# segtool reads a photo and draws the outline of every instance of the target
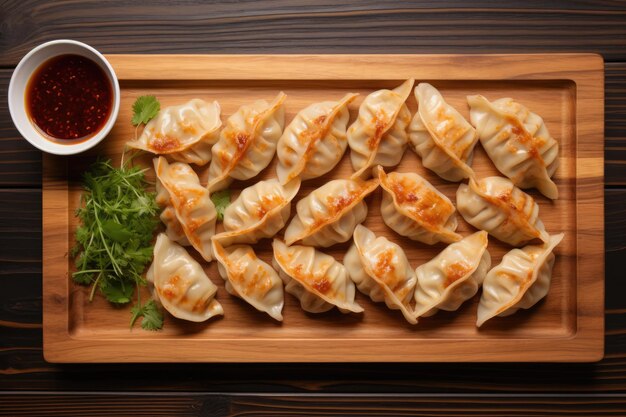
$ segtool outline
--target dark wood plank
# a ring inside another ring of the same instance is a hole
[[[213,2],[191,1],[173,3],[164,0],[151,2],[150,8],[144,3],[133,4],[120,0],[113,1],[45,2],[30,0],[6,1],[0,24],[0,65],[13,66],[33,46],[52,39],[72,38],[84,41],[107,53],[359,53],[458,53],[566,51],[571,52],[600,52],[610,61],[626,61],[626,32],[624,3],[619,1],[509,1],[496,4],[486,0],[469,3],[461,1],[434,2],[376,1],[262,1]]]
[[[324,415],[396,416],[418,415],[423,416],[504,416],[593,415],[620,415],[626,405],[624,398],[599,398],[591,400],[587,398],[557,397],[538,398],[512,397],[487,397],[477,396],[459,398],[451,397],[395,397],[351,396],[328,397],[324,396],[308,397],[298,396],[294,397],[274,396],[238,396],[231,399],[230,417],[252,414],[259,416],[286,415],[311,416]]]
[[[0,69],[0,113],[0,186],[41,186],[41,152],[32,146],[25,140],[21,136],[15,127],[11,119],[8,108],[8,102],[6,98],[8,94],[8,87],[12,71],[7,69]]]
[[[605,183],[608,185],[621,186],[626,184],[626,64],[607,63],[605,67],[605,178]]]
[[[626,292],[626,282],[624,278],[626,275],[623,268],[626,251],[626,242],[623,237],[626,236],[626,190],[622,189],[607,189],[605,193],[605,259],[606,281],[605,295],[606,299],[605,308],[610,311],[615,311],[621,308],[626,310],[626,300],[623,296]],[[626,327],[626,315],[624,315],[624,324]]]
[[[0,192],[0,246],[1,250],[0,283],[2,301],[0,305],[0,322],[18,323],[25,329],[31,324],[40,326],[42,318],[41,313],[41,258],[42,254],[41,243],[41,193],[37,190],[5,190]],[[5,341],[0,338],[0,347]]]
[[[626,398],[598,397],[590,398],[583,396],[533,398],[524,396],[499,396],[443,397],[439,396],[361,395],[265,395],[261,394],[229,396],[187,393],[179,395],[168,393],[150,394],[104,393],[91,394],[73,393],[31,394],[27,396],[9,393],[0,396],[0,415],[14,416],[18,415],[61,416],[67,417],[92,415],[105,416],[196,416],[200,417],[245,416],[401,416],[513,416],[592,415],[601,416],[622,415],[626,405]]]
[[[41,275],[38,250],[41,246],[40,221],[40,190],[0,190],[0,249],[10,252],[10,258],[3,255],[0,298],[0,390],[96,390],[145,391],[162,390],[216,392],[348,393],[352,392],[377,393],[474,393],[478,394],[493,393],[582,393],[586,392],[626,394],[626,299],[622,296],[626,291],[626,283],[623,278],[623,261],[626,251],[622,237],[626,234],[626,189],[606,191],[606,225],[608,233],[606,241],[606,359],[596,364],[544,364],[537,366],[522,364],[291,364],[135,365],[50,365],[43,360],[41,338]],[[24,238],[15,240],[16,230],[24,232]]]
[[[15,416],[20,415],[77,417],[90,416],[135,416],[164,417],[225,416],[230,415],[227,398],[220,395],[176,395],[168,394],[150,395],[146,394],[142,395],[108,394],[94,394],[61,393],[57,394],[44,394],[30,395],[0,394],[0,416]]]

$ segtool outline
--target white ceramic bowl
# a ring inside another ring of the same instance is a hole
[[[120,100],[120,88],[115,72],[103,55],[89,45],[73,40],[56,40],[39,45],[24,56],[15,69],[11,78],[8,91],[8,101],[10,113],[13,121],[20,134],[34,146],[43,151],[59,155],[67,155],[79,153],[91,148],[100,142],[109,133],[117,118]],[[54,142],[42,135],[33,125],[25,109],[25,92],[28,81],[34,71],[43,63],[53,57],[65,54],[73,54],[87,57],[99,65],[107,76],[112,86],[113,100],[113,105],[107,122],[99,132],[90,138],[80,142],[65,144]]]

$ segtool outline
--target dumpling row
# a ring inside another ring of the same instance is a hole
[[[384,302],[390,309],[400,310],[409,323],[416,324],[419,317],[427,317],[440,310],[455,311],[464,302],[474,296],[482,284],[483,290],[479,305],[477,327],[496,316],[508,316],[521,309],[530,308],[548,294],[555,257],[553,251],[563,238],[563,234],[551,236],[547,243],[512,250],[504,256],[501,263],[490,271],[491,260],[487,247],[487,232],[480,231],[450,245],[434,258],[413,271],[403,250],[396,244],[360,225],[355,230],[353,244],[345,255],[343,265],[330,256],[312,247],[296,245],[288,246],[279,239],[274,239],[274,268],[259,259],[249,245],[236,245],[225,248],[217,240],[213,240],[213,251],[228,292],[244,300],[257,309],[282,322],[283,288],[298,299],[303,309],[311,313],[322,313],[336,307],[343,313],[359,313],[364,310],[355,300],[355,287],[376,302]],[[154,260],[147,274],[154,298],[175,317],[192,321],[203,321],[224,312],[215,296],[217,288],[206,275],[200,265],[180,246],[161,233],[155,246]],[[411,300],[415,299],[415,308],[411,307]]]
[[[543,245],[529,245],[521,249],[514,249],[505,255],[499,265],[491,269],[491,257],[487,249],[488,240],[486,231],[479,231],[451,244],[431,260],[413,271],[402,248],[383,237],[376,237],[374,233],[360,224],[355,231],[353,244],[344,257],[344,265],[359,290],[376,302],[385,302],[388,308],[401,311],[408,323],[415,324],[420,317],[428,317],[440,310],[455,311],[466,301],[473,297],[482,286],[483,290],[479,304],[477,326],[482,326],[484,322],[496,316],[508,316],[521,308],[528,309],[548,294],[555,257],[553,251],[563,238],[563,234],[551,236]],[[412,298],[416,307],[410,307]]]
[[[281,92],[270,104],[263,100],[241,107],[227,119],[225,127],[221,129],[220,106],[216,101],[209,103],[197,98],[181,105],[167,107],[146,125],[140,137],[127,143],[129,147],[168,156],[176,161],[204,165],[210,162],[208,187],[211,192],[227,187],[233,179],[246,180],[252,178],[269,165],[275,152],[278,156],[277,175],[280,182],[285,184],[297,177],[304,180],[320,177],[332,170],[341,159],[349,144],[355,177],[369,177],[371,168],[377,165],[393,166],[399,163],[408,142],[407,128],[410,121],[410,113],[405,103],[414,82],[411,78],[393,90],[381,89],[367,96],[361,105],[357,119],[348,129],[349,115],[348,106],[358,95],[350,92],[340,100],[314,103],[300,111],[285,129],[285,94]]]
[[[428,83],[421,83],[413,90],[419,108],[412,120],[406,102],[415,81],[411,78],[393,90],[383,89],[369,94],[360,105],[357,118],[348,129],[348,105],[358,96],[350,92],[339,101],[315,103],[300,111],[283,132],[285,114],[284,103],[286,96],[282,91],[270,104],[263,100],[241,107],[230,117],[221,131],[220,108],[218,102],[208,103],[197,98],[184,104],[166,108],[147,124],[139,138],[128,143],[129,147],[168,156],[177,161],[203,165],[210,162],[208,188],[213,191],[226,187],[233,179],[246,180],[255,176],[270,163],[276,151],[278,158],[277,174],[281,183],[285,184],[296,177],[305,180],[318,177],[330,171],[339,162],[349,144],[354,178],[367,178],[375,166],[391,167],[399,164],[409,140],[425,166],[447,181],[460,181],[474,176],[471,165],[473,151],[478,138],[498,170],[520,188],[535,188],[551,199],[558,198],[558,190],[551,178],[559,165],[558,144],[550,134],[542,118],[511,98],[504,98],[491,102],[481,95],[468,96],[471,124],[455,109],[446,102],[438,90]]]

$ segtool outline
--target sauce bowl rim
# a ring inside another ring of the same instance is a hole
[[[60,39],[47,42],[37,46],[27,53],[19,62],[12,74],[8,90],[8,102],[10,115],[15,126],[23,138],[42,151],[57,155],[69,155],[81,153],[95,146],[105,138],[113,127],[117,119],[120,103],[120,92],[119,83],[115,71],[106,58],[94,48],[82,42],[68,39]],[[47,138],[35,128],[25,109],[25,91],[31,76],[44,62],[55,57],[67,54],[74,54],[81,49],[86,52],[85,57],[92,60],[102,68],[111,84],[112,94],[112,107],[107,120],[103,127],[95,134],[84,141],[66,144],[55,142]],[[60,48],[58,46],[67,45],[72,47],[66,52],[60,51],[47,56],[41,52],[52,47]],[[29,69],[29,73],[24,73]]]

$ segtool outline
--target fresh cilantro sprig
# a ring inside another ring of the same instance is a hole
[[[151,300],[142,306],[139,304],[135,305],[131,310],[131,316],[130,327],[132,328],[134,324],[139,317],[142,317],[141,326],[144,330],[149,330],[154,331],[162,328],[163,324],[163,315],[154,300]]]
[[[114,168],[110,161],[98,161],[84,175],[84,190],[81,197],[81,206],[75,213],[82,223],[75,232],[76,243],[70,254],[74,257],[77,271],[71,275],[76,283],[92,286],[90,302],[98,289],[111,304],[122,305],[131,302],[135,290],[147,283],[142,275],[153,254],[152,238],[158,223],[158,207],[155,200],[155,194],[145,190],[144,171],[137,167],[127,168]],[[144,318],[152,307],[142,311]]]
[[[138,97],[132,106],[133,114],[131,122],[134,126],[138,126],[140,124],[146,124],[153,118],[157,115],[160,110],[160,104],[156,97],[151,95]]]
[[[224,189],[213,193],[210,197],[215,207],[217,214],[217,220],[222,221],[224,216],[224,212],[226,208],[230,205],[231,201],[230,200],[231,194],[229,189]]]

